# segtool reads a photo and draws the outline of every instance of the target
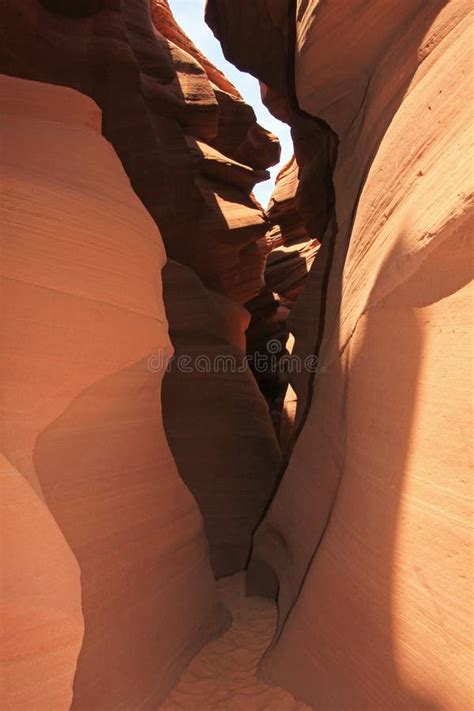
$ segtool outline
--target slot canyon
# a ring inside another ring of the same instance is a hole
[[[1,0],[2,196],[1,499],[2,709],[11,711],[474,711],[474,594],[472,440],[473,105],[473,8],[463,0],[196,0],[228,63],[258,80],[263,102],[272,116],[291,128],[294,155],[282,164],[279,138],[257,121],[256,110],[177,22],[173,0]],[[268,206],[255,195],[279,165]]]

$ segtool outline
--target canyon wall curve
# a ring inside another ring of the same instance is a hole
[[[295,155],[280,170],[266,210],[252,192],[281,158],[278,138],[258,124],[254,110],[177,23],[168,0],[3,0],[0,60],[2,155],[2,349],[1,432],[4,700],[7,711],[164,709],[170,711],[352,711],[468,711],[474,697],[474,595],[472,447],[473,215],[473,13],[467,0],[400,1],[364,0],[206,0],[205,17],[228,60],[260,81],[262,99],[273,115],[291,127]]]

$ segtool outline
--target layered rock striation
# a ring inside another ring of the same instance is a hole
[[[259,245],[267,230],[266,215],[251,194],[252,185],[267,177],[266,168],[278,162],[280,149],[277,139],[258,125],[253,111],[224,76],[206,60],[177,26],[165,0],[144,0],[132,1],[98,0],[80,12],[70,14],[76,3],[33,0],[18,3],[8,0],[2,6],[3,25],[0,62],[3,73],[72,87],[94,98],[103,112],[103,133],[116,150],[136,192],[160,228],[168,255],[193,269],[206,285],[243,303],[257,294],[261,288],[264,252]]]
[[[265,342],[279,338],[283,355],[289,334],[296,333],[299,326],[299,316],[294,323],[291,314],[296,300],[306,283],[309,268],[315,259],[321,242],[327,243],[316,267],[324,273],[325,252],[331,251],[334,196],[332,174],[337,154],[338,138],[329,125],[319,117],[302,109],[296,95],[294,64],[295,45],[294,18],[296,10],[294,0],[279,0],[273,3],[260,2],[235,4],[231,0],[211,1],[206,4],[206,20],[220,41],[226,57],[241,69],[259,78],[263,101],[276,117],[290,125],[294,148],[294,158],[278,175],[276,188],[268,209],[270,228],[267,238],[269,254],[265,272],[265,288],[251,303],[252,320],[250,334],[250,347],[259,352],[265,352]],[[283,448],[289,454],[306,409],[309,384],[306,372],[293,372],[275,376],[269,373],[257,377],[274,410],[274,418]],[[297,339],[294,355],[303,360],[314,353],[316,345],[313,335],[315,324],[322,319],[322,307],[312,310],[312,323],[303,326],[304,339]],[[288,383],[295,397],[291,403],[282,404]],[[241,41],[240,27],[246,27],[246,42]],[[283,407],[283,423],[279,418]]]
[[[251,192],[256,182],[268,178],[267,167],[279,160],[279,141],[256,123],[255,114],[228,80],[197,49],[176,24],[166,0],[113,1],[105,0],[81,4],[55,1],[28,0],[20,6],[8,0],[3,6],[3,38],[0,67],[9,74],[72,87],[92,97],[102,110],[102,132],[115,149],[138,196],[160,229],[168,257],[187,267],[190,274],[181,291],[172,290],[164,298],[179,302],[166,304],[171,313],[186,312],[185,320],[193,325],[185,343],[188,355],[198,353],[210,339],[213,352],[228,353],[227,338],[206,333],[196,319],[203,317],[203,294],[207,294],[207,307],[211,313],[228,304],[221,312],[218,332],[240,329],[236,337],[244,349],[246,321],[241,305],[261,291],[269,221]],[[213,561],[215,573],[240,571],[250,553],[250,534],[260,518],[279,468],[280,457],[265,402],[248,374],[243,376],[235,372],[209,372],[206,386],[214,392],[211,419],[222,423],[219,432],[203,436],[196,426],[185,437],[179,421],[194,422],[204,427],[202,389],[193,388],[182,398],[186,374],[170,372],[164,404],[172,452],[185,482],[190,482],[205,515],[208,532],[212,527],[212,551],[221,551]],[[235,518],[214,514],[229,496],[235,497]],[[234,407],[233,400],[238,398],[242,386],[246,389],[245,406],[256,414],[249,419],[243,407]],[[255,474],[251,477],[236,475],[242,465]],[[179,339],[180,326],[172,324],[172,337]],[[249,502],[249,492],[256,493],[256,500]],[[225,381],[225,398],[219,386]],[[242,317],[236,320],[234,314],[240,310]],[[240,532],[233,530],[238,519]],[[219,532],[217,518],[224,526]],[[216,500],[209,501],[210,490]]]
[[[194,652],[228,623],[215,591],[201,514],[179,476],[163,430],[160,390],[166,362],[172,352],[161,292],[161,269],[166,258],[158,229],[132,190],[113,148],[100,136],[100,112],[91,100],[73,90],[2,76],[3,197],[2,266],[2,501],[6,507],[2,522],[2,599],[5,665],[3,708],[105,709],[156,708]],[[159,352],[164,358],[161,370],[149,368],[149,357]]]
[[[210,569],[219,577],[244,568],[248,558],[247,590],[278,599],[277,631],[255,674],[256,662],[270,633],[271,604],[237,604],[234,630],[198,655],[167,702],[169,708],[249,708],[266,703],[285,708],[458,711],[470,708],[472,697],[472,488],[468,476],[471,394],[472,271],[469,244],[473,223],[471,145],[472,106],[470,9],[466,0],[385,2],[294,0],[208,0],[206,15],[228,58],[260,79],[264,100],[275,115],[291,124],[296,156],[281,172],[267,214],[252,196],[252,188],[278,158],[278,141],[261,127],[234,87],[177,27],[166,0],[5,1],[1,68],[24,79],[3,77],[5,153],[3,299],[2,483],[5,493],[3,550],[7,709],[156,709],[193,655],[228,624]],[[256,382],[241,362],[244,354],[270,348],[317,359],[318,368],[292,371],[285,403],[286,376],[271,369]],[[286,452],[284,473],[275,494],[281,458],[267,406]],[[219,584],[231,601],[237,579]]]

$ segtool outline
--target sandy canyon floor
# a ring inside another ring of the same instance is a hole
[[[292,695],[282,689],[268,686],[257,679],[257,665],[272,639],[276,624],[277,612],[275,602],[261,597],[245,597],[245,578],[243,573],[218,580],[218,589],[224,603],[233,615],[233,626],[221,637],[207,644],[194,658],[181,677],[177,685],[160,707],[160,711],[311,711],[311,707],[296,701]]]

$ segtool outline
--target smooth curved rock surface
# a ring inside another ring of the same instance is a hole
[[[272,644],[254,673],[270,631],[268,602],[251,600],[236,611],[235,627],[197,656],[166,703],[197,709],[211,700],[216,708],[298,708],[299,699],[320,711],[466,711],[473,701],[472,487],[468,469],[472,415],[472,272],[469,240],[472,233],[472,34],[467,0],[402,1],[397,8],[381,0],[244,2],[209,0],[207,16],[231,60],[260,77],[266,105],[293,127],[296,163],[281,176],[269,220],[250,192],[278,152],[275,140],[256,124],[251,110],[176,26],[165,0],[148,1],[82,0],[75,7],[63,0],[4,4],[4,71],[77,87],[97,100],[104,111],[103,131],[117,150],[138,195],[163,230],[168,252],[188,266],[170,265],[170,321],[177,352],[243,354],[246,316],[240,305],[252,296],[252,349],[271,334],[282,344],[290,323],[294,354],[319,356],[318,372],[299,372],[280,427],[291,458],[272,504],[255,535],[247,588],[278,599],[278,627]],[[156,709],[194,653],[227,623],[211,576],[204,524],[211,539],[212,562],[220,574],[241,565],[279,457],[266,408],[251,379],[211,379],[195,370],[171,373],[164,390],[167,429],[186,481],[195,492],[205,519],[178,474],[165,438],[160,402],[165,365],[171,351],[161,292],[164,250],[154,223],[136,198],[111,146],[100,137],[100,114],[93,102],[71,90],[5,78],[6,198],[3,332],[9,335],[3,355],[2,476],[10,502],[5,513],[7,708]],[[301,292],[308,254],[305,234],[321,243]],[[262,287],[262,264],[276,242],[283,252],[268,259],[269,286]],[[270,402],[278,381],[260,384]],[[256,481],[238,481],[238,472],[255,471]],[[263,637],[254,624],[255,609],[262,614]],[[227,487],[210,486],[225,474]],[[207,410],[203,392],[214,398]]]
[[[69,708],[82,709],[156,708],[196,649],[224,627],[226,620],[216,594],[201,517],[193,498],[179,477],[164,435],[161,411],[161,383],[164,372],[149,369],[149,356],[161,351],[165,363],[172,351],[167,331],[160,273],[166,257],[158,230],[132,190],[113,148],[100,136],[100,112],[90,99],[68,89],[2,76],[2,135],[4,139],[2,262],[2,447],[5,458],[10,510],[6,528],[7,570],[2,590],[8,612],[5,621],[9,709]]]
[[[471,50],[468,4],[461,0],[450,3],[405,3],[396,11],[385,3],[348,3],[343,12],[337,3],[300,2],[297,23],[296,85],[301,106],[329,121],[341,139],[334,177],[337,227],[334,256],[328,255],[319,276],[330,273],[327,292],[317,288],[314,299],[298,303],[310,324],[318,301],[324,301],[324,318],[312,335],[320,360],[307,415],[289,465],[267,517],[256,535],[253,566],[261,559],[279,575],[279,632],[261,667],[263,678],[284,686],[322,711],[341,709],[469,709],[472,699],[472,563],[471,544],[472,496],[467,464],[471,407],[470,345],[467,338],[472,322],[471,270],[469,241],[473,223],[469,126],[472,121]],[[341,81],[332,83],[332,69]]]
[[[279,631],[261,666],[263,678],[284,686],[322,711],[337,709],[465,709],[472,701],[471,621],[472,559],[469,552],[472,495],[466,472],[470,394],[467,334],[472,312],[467,284],[472,276],[467,242],[472,225],[472,182],[468,130],[472,100],[469,54],[472,43],[466,2],[402,3],[397,8],[382,1],[338,3],[303,0],[285,7],[294,14],[295,50],[294,77],[287,76],[287,87],[273,75],[279,62],[264,64],[262,46],[254,39],[265,32],[265,56],[285,55],[283,21],[262,2],[248,6],[210,0],[208,16],[228,55],[243,63],[272,90],[265,96],[275,115],[281,115],[293,87],[300,111],[326,121],[339,137],[338,160],[334,176],[336,211],[327,228],[303,294],[290,317],[297,355],[317,352],[321,364],[314,380],[307,373],[294,380],[298,401],[297,425],[303,428],[272,506],[256,535],[248,587],[274,591],[271,569],[278,574]],[[251,38],[239,43],[237,28],[252,15]]]
[[[0,455],[1,494],[0,513],[2,527],[0,544],[2,571],[0,610],[2,619],[1,641],[2,645],[2,707],[8,711],[36,708],[70,709],[74,674],[84,635],[84,622],[81,607],[80,574],[79,566],[59,527],[42,499],[20,473],[4,456]]]

